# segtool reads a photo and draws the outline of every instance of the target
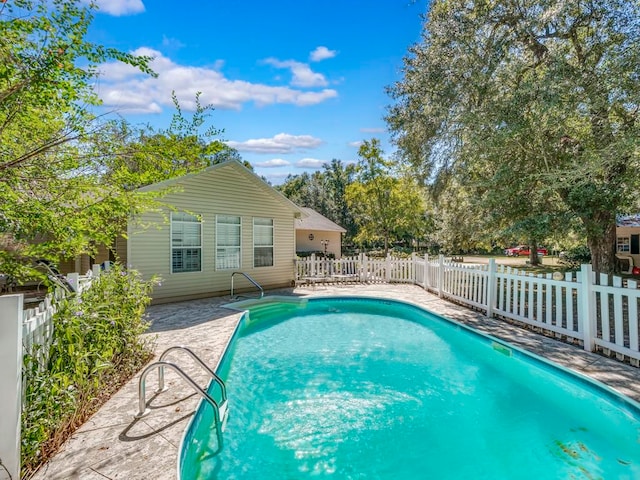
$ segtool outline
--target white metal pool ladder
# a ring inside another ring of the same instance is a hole
[[[140,418],[148,414],[151,410],[147,408],[146,397],[146,377],[150,371],[157,368],[158,372],[158,387],[155,393],[160,393],[169,389],[165,386],[164,377],[164,371],[165,367],[169,367],[175,371],[205,400],[211,405],[214,413],[214,419],[219,449],[222,449],[223,441],[222,433],[225,427],[228,415],[226,386],[221,378],[210,368],[190,349],[184,346],[172,346],[164,351],[160,356],[159,360],[147,366],[143,371],[140,377],[138,386],[139,400],[139,410],[135,417]],[[171,351],[180,351],[185,352],[205,370],[218,385],[221,393],[221,399],[219,403],[206,391],[202,388],[186,373],[179,367],[175,363],[164,360]]]
[[[230,296],[232,299],[240,297],[238,296],[234,296],[234,279],[235,275],[241,275],[257,288],[259,291],[259,298],[263,298],[264,294],[264,290],[260,284],[249,275],[244,272],[238,271],[234,271],[231,276],[231,281]]]

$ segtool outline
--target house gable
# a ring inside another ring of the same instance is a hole
[[[265,288],[288,286],[293,279],[293,260],[295,256],[295,243],[294,220],[303,214],[299,208],[238,162],[230,161],[210,167],[199,173],[185,176],[143,188],[147,190],[168,189],[161,201],[171,207],[158,212],[146,212],[130,222],[128,234],[127,263],[148,278],[156,275],[161,277],[161,285],[155,288],[153,295],[155,303],[201,297],[229,294],[232,271],[241,271],[247,273]],[[200,271],[172,272],[172,257],[176,252],[175,237],[172,241],[172,209],[176,212],[186,212],[197,217],[201,233],[200,258]],[[217,250],[222,248],[217,242],[217,220],[222,217],[240,219],[240,233],[239,268],[226,268],[217,256]],[[273,243],[273,265],[255,267],[260,250],[254,243],[254,231],[261,231],[257,224],[272,221]],[[252,287],[241,278],[237,278],[235,288]]]

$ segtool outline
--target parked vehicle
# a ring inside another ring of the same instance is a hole
[[[527,245],[520,245],[519,246],[508,248],[504,252],[506,256],[530,256],[530,247]],[[538,255],[548,255],[548,250],[543,247],[538,247],[537,250]]]

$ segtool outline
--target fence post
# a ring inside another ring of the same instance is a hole
[[[312,253],[311,256],[311,270],[310,275],[311,277],[315,277],[316,275],[316,258],[315,253]]]
[[[11,478],[16,480],[20,479],[20,424],[22,393],[22,354],[23,294],[0,296],[0,366],[0,412],[0,459],[7,470]],[[0,478],[5,478],[2,471],[0,469]]]
[[[486,300],[487,304],[486,313],[487,317],[493,317],[493,313],[495,305],[496,293],[496,263],[494,258],[489,258],[488,271],[487,281]]]
[[[390,283],[391,281],[391,263],[392,265],[391,259],[391,255],[387,253],[387,257],[385,263],[385,279],[386,283]]]
[[[362,282],[367,281],[368,277],[368,269],[367,258],[366,254],[362,253],[360,253],[360,279],[358,279]]]
[[[417,255],[414,251],[411,254],[411,274],[412,274],[410,279],[412,284],[414,285],[418,283],[416,276],[417,269],[416,266],[417,259]]]
[[[66,275],[66,277],[68,284],[72,287],[74,292],[78,292],[79,290],[79,274],[78,272],[74,272]]]
[[[587,351],[595,351],[595,296],[592,287],[592,278],[593,280],[592,267],[590,264],[582,264],[580,273],[581,277],[580,286],[578,293],[581,307],[579,311],[578,326],[579,331],[581,330],[583,334],[583,348]]]
[[[438,285],[437,287],[438,291],[438,295],[441,299],[443,297],[444,283],[444,255],[440,254],[439,257],[438,281]]]
[[[424,259],[425,264],[423,276],[423,288],[426,290],[429,285],[428,286],[429,278],[429,267],[428,254],[425,254]]]

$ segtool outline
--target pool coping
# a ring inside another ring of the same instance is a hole
[[[190,392],[176,375],[167,372],[166,382],[170,390],[157,396],[147,393],[153,412],[142,419],[134,419],[137,403],[137,375],[121,389],[65,443],[59,452],[31,478],[38,479],[145,479],[172,480],[177,478],[177,462],[179,445],[188,423],[199,402],[199,398]],[[287,297],[357,296],[393,299],[419,306],[468,326],[598,381],[636,401],[640,401],[640,369],[622,363],[519,327],[506,321],[487,317],[473,310],[445,301],[417,286],[389,284],[341,284],[316,287],[299,287],[268,292],[267,296],[280,295]],[[179,344],[189,346],[210,365],[217,366],[242,315],[242,311],[231,309],[229,296],[204,299],[149,307],[147,314],[153,326],[148,338],[156,337],[156,357],[170,346]],[[206,374],[193,376],[200,385],[207,385]],[[156,381],[149,375],[147,391],[152,391]]]

